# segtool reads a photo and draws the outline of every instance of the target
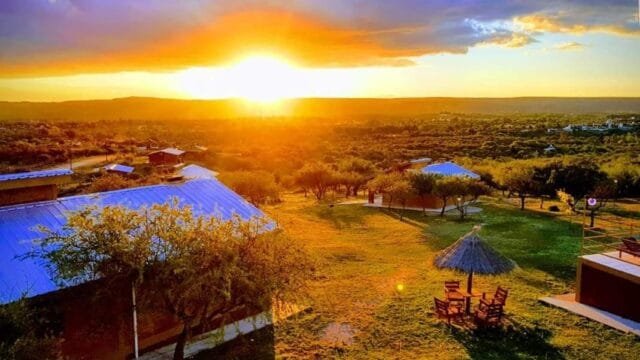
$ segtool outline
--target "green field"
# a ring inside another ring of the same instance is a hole
[[[409,216],[402,221],[392,212],[353,205],[327,206],[293,195],[268,211],[292,237],[307,244],[311,253],[318,258],[318,275],[310,284],[309,311],[277,325],[271,334],[260,333],[235,341],[242,346],[229,344],[216,354],[234,358],[256,358],[250,354],[259,347],[266,357],[289,358],[337,358],[370,359],[396,358],[481,359],[631,359],[640,357],[640,341],[632,335],[626,335],[599,324],[540,303],[539,297],[573,291],[576,259],[580,244],[580,227],[545,215],[494,203],[482,203],[483,211],[462,222],[453,217],[443,218],[407,212]],[[519,268],[507,275],[475,277],[475,290],[493,291],[498,284],[511,289],[506,309],[507,318],[503,329],[479,331],[448,327],[433,316],[433,296],[443,297],[442,284],[445,279],[465,280],[465,275],[433,268],[433,259],[438,252],[479,223],[485,224],[479,234],[495,248],[518,263]],[[337,336],[326,335],[326,327],[342,329]],[[397,284],[403,284],[403,291],[397,291]]]

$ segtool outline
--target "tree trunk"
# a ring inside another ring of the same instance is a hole
[[[520,209],[523,210],[525,209],[525,201],[526,197],[524,196],[520,196],[521,202],[521,204]]]
[[[590,227],[594,227],[595,221],[595,212],[596,211],[592,210],[590,212]]]
[[[183,331],[179,334],[174,351],[173,360],[184,360],[184,349],[190,333],[190,322],[185,320],[183,327]]]
[[[443,202],[443,205],[441,209],[440,216],[443,217],[444,217],[445,212],[447,203],[447,198],[442,198]]]
[[[544,198],[542,195],[540,198],[540,210],[542,210],[544,205]]]

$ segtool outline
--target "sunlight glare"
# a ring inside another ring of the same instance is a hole
[[[286,62],[276,57],[270,56],[250,56],[231,66],[215,68],[192,68],[178,73],[178,79],[184,91],[195,98],[218,98],[225,97],[240,98],[257,102],[274,102],[281,99],[299,96],[300,92],[304,87],[304,82],[298,69]]]

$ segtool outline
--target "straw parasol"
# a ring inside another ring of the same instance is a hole
[[[511,271],[517,265],[513,261],[501,255],[480,238],[477,233],[482,226],[475,226],[472,231],[466,234],[454,243],[442,251],[435,259],[435,265],[440,268],[454,269],[468,273],[467,289],[467,293],[471,293],[473,277],[474,273],[494,275]]]

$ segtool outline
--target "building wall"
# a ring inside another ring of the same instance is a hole
[[[57,185],[53,184],[49,184],[47,185],[42,185],[29,187],[0,190],[0,206],[17,204],[48,200],[53,200],[57,198]]]
[[[406,207],[422,208],[431,209],[441,209],[443,205],[442,199],[434,196],[425,196],[424,198],[416,196],[407,200],[405,204]],[[392,206],[397,207],[401,207],[404,205],[395,199],[391,199],[392,201]],[[383,197],[383,205],[388,206],[389,204],[389,196],[385,194]],[[447,205],[451,205],[455,202],[450,200],[447,201]]]
[[[580,264],[577,296],[576,300],[581,303],[595,307],[635,321],[640,321],[640,278],[631,279],[629,275],[623,276],[610,269],[608,270],[595,266],[581,260]]]
[[[178,164],[183,162],[182,156],[178,156],[169,154],[162,152],[158,152],[149,154],[149,162],[154,165],[173,165]]]
[[[128,285],[96,281],[37,297],[31,300],[38,306],[54,309],[58,317],[55,322],[59,322],[62,330],[62,354],[71,359],[85,359],[108,360],[130,359],[134,356],[131,289]],[[180,321],[162,308],[145,303],[144,305],[138,304],[138,329],[140,354],[174,343],[182,328]],[[240,309],[223,320],[219,319],[215,322],[195,331],[195,335],[201,332],[208,331],[261,312],[257,310]],[[138,297],[142,298],[143,289],[138,289]],[[108,293],[99,293],[100,289],[109,289]]]

